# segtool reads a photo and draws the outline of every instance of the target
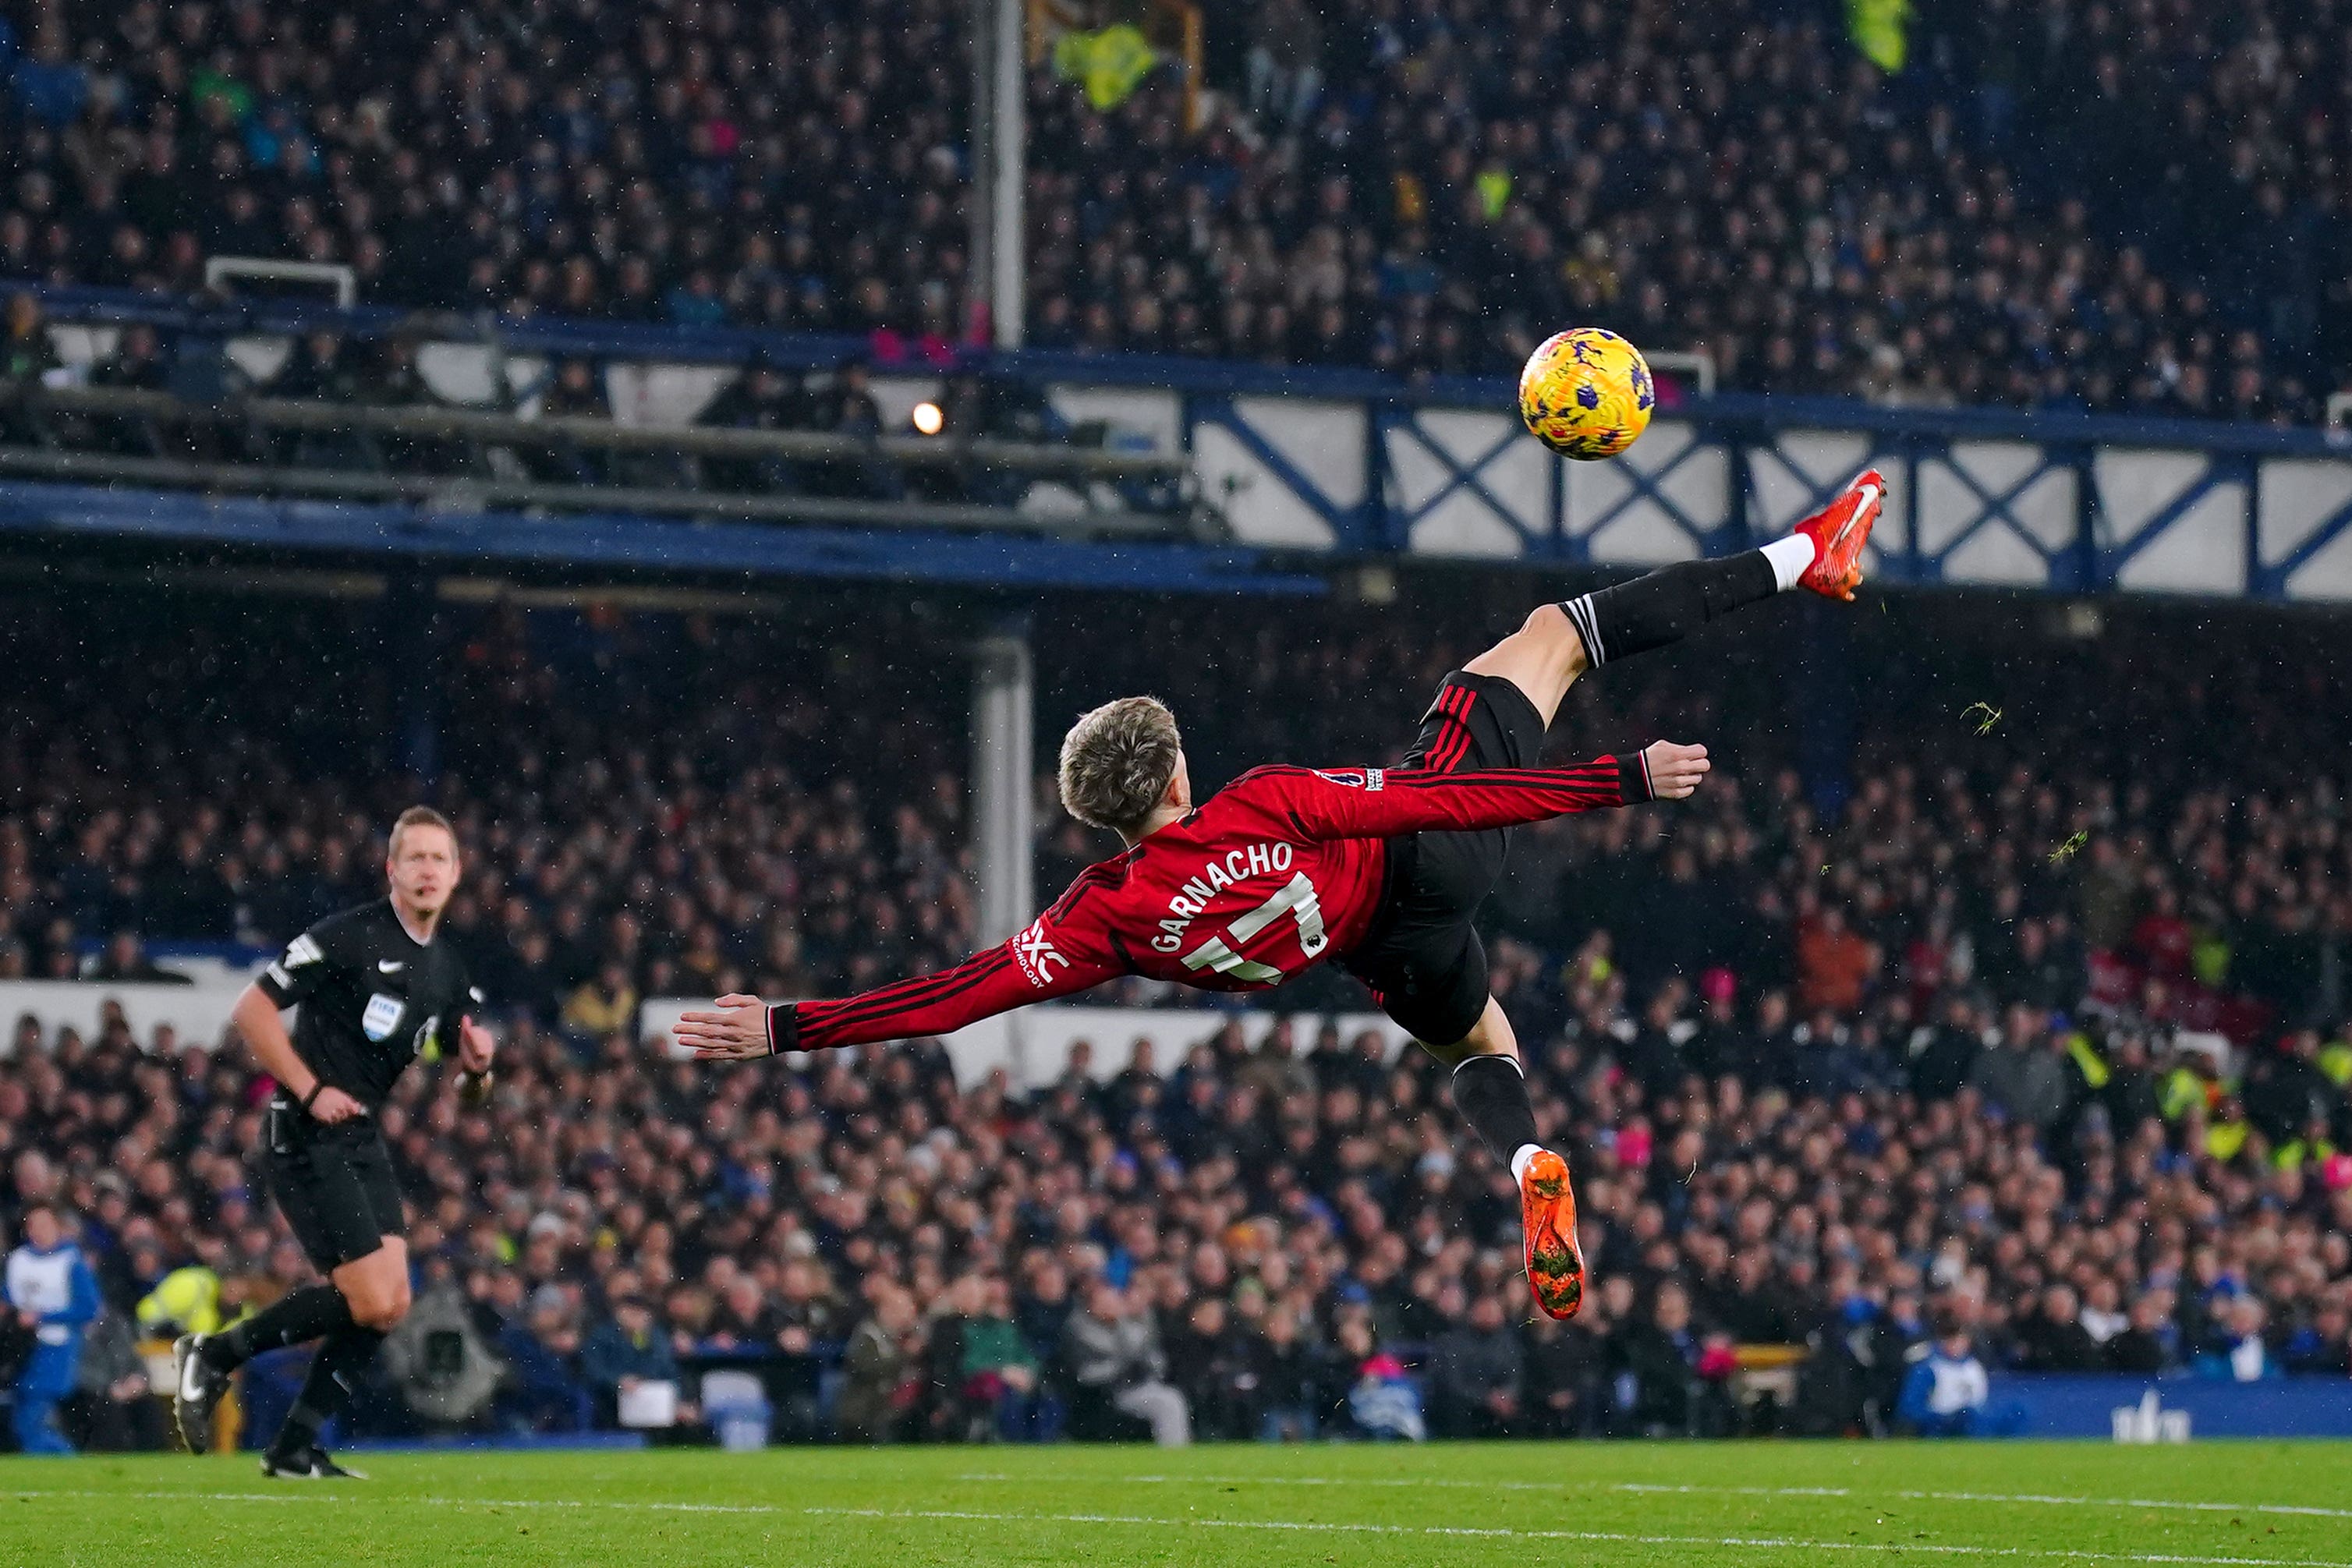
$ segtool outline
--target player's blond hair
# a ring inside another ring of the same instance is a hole
[[[454,849],[457,843],[457,835],[453,825],[446,816],[430,807],[419,805],[405,809],[394,823],[389,835],[387,859],[397,859],[404,832],[412,827],[436,827],[448,833]]]
[[[1058,779],[1061,801],[1073,817],[1090,825],[1124,832],[1138,829],[1160,805],[1177,769],[1181,740],[1171,711],[1155,697],[1137,696],[1118,699],[1080,716],[1063,739],[1059,755]]]

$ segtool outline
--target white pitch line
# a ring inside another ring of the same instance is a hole
[[[1959,1556],[2165,1564],[2218,1565],[2221,1568],[2352,1568],[2352,1564],[2298,1559],[2139,1553],[2032,1547],[1997,1547],[1953,1543],[1840,1542],[1797,1538],[1653,1534],[1613,1531],[1346,1522],[1186,1518],[1080,1513],[1013,1513],[950,1510],[879,1510],[813,1507],[802,1511],[807,1514],[856,1518],[1009,1523],[1051,1522],[1179,1529],[1193,1528],[1597,1542],[1602,1543],[1857,1552],[1900,1554],[1907,1552]]]
[[[1614,1489],[1621,1491],[1706,1495],[1851,1497],[1865,1500],[1874,1496],[1909,1500],[1935,1500],[2221,1512],[2352,1519],[2352,1510],[2301,1505],[2168,1500],[2063,1496],[2045,1494],[2000,1494],[1957,1491],[1905,1490],[1876,1493],[1864,1493],[1839,1488],[1768,1488],[1618,1483]]]
[[[152,1490],[122,1491],[90,1489],[0,1489],[0,1499],[124,1500],[170,1501],[244,1502],[276,1504],[387,1504],[494,1510],[584,1510],[769,1515],[797,1515],[807,1511],[778,1505],[708,1503],[618,1500],[461,1498],[433,1495],[383,1494],[367,1490],[309,1490],[277,1493],[252,1493]]]
[[[2079,1552],[2063,1547],[1979,1547],[1944,1542],[1874,1542],[1870,1540],[1807,1540],[1781,1535],[1642,1535],[1625,1531],[1516,1531],[1499,1526],[1412,1526],[1402,1523],[1343,1523],[1308,1519],[1161,1519],[1145,1514],[995,1514],[979,1510],[844,1510],[840,1507],[779,1507],[762,1502],[631,1502],[605,1498],[447,1498],[394,1493],[112,1493],[91,1487],[77,1490],[30,1490],[26,1488],[0,1488],[0,1498],[89,1498],[146,1500],[152,1502],[354,1502],[462,1510],[599,1510],[679,1514],[795,1514],[809,1519],[940,1519],[974,1523],[1090,1523],[1160,1531],[1276,1531],[1338,1535],[1419,1535],[1423,1538],[1483,1538],[1486,1540],[1560,1540],[1643,1547],[1738,1547],[1762,1552],[1922,1552],[1926,1554],[2175,1565],[2184,1568],[2352,1568],[2352,1564],[2282,1556],[2190,1556],[2162,1552]]]
[[[1934,1542],[1880,1542],[1779,1537],[1717,1536],[1360,1522],[1183,1518],[1084,1513],[1024,1513],[946,1510],[887,1510],[610,1500],[498,1499],[350,1492],[250,1493],[192,1491],[0,1489],[0,1497],[36,1499],[404,1505],[454,1509],[609,1511],[962,1521],[1017,1524],[1048,1522],[1163,1529],[1216,1529],[1571,1542],[1605,1543],[1901,1553],[1907,1552],[1954,1556],[2172,1565],[2192,1568],[2352,1568],[2352,1563],[2227,1555],[2144,1553]],[[1331,1478],[1286,1478],[1313,1484],[1343,1484]],[[1172,1478],[1127,1478],[1143,1482]]]
[[[1953,1501],[2261,1514],[2352,1520],[2352,1510],[2291,1504],[1901,1490],[1872,1492],[1837,1487],[1718,1487],[1700,1485],[1622,1482],[1599,1484],[1603,1490],[1640,1494],[1853,1499],[1866,1502],[1873,1499]],[[1570,1479],[1556,1482],[1424,1477],[1405,1478],[1150,1474],[1117,1478],[1117,1484],[1196,1484],[1351,1488],[1397,1488],[1553,1492],[1574,1491],[1588,1484]],[[970,1473],[956,1478],[970,1482],[1014,1482],[1023,1479],[1002,1473]]]
[[[1270,1485],[1303,1487],[1454,1489],[1482,1490],[1522,1490],[1558,1493],[1573,1483],[1560,1483],[1440,1478],[1366,1478],[1234,1475],[1181,1476],[1160,1474],[1114,1478],[1111,1484],[1169,1484]],[[954,1478],[960,1481],[1022,1483],[1029,1479],[1003,1473],[968,1473]]]

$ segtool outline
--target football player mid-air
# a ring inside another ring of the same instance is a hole
[[[1850,601],[1885,488],[1868,470],[1786,538],[1726,559],[1682,563],[1532,612],[1523,626],[1444,680],[1402,764],[1393,768],[1261,766],[1196,802],[1173,715],[1153,697],[1122,697],[1080,716],[1060,746],[1060,799],[1076,819],[1117,832],[1126,850],[1083,871],[1054,905],[1017,936],[941,973],[898,981],[845,999],[770,1004],[740,993],[683,1016],[676,1038],[707,1060],[731,1060],[948,1033],[990,1016],[1131,974],[1229,993],[1271,988],[1317,963],[1334,959],[1364,982],[1383,1011],[1451,1069],[1454,1106],[1520,1186],[1528,1278],[1544,1312],[1572,1317],[1585,1295],[1573,1192],[1564,1159],[1541,1145],[1512,1027],[1489,992],[1487,961],[1473,919],[1502,872],[1510,828],[1575,811],[1691,796],[1710,768],[1705,747],[1665,742],[1568,768],[1536,767],[1545,733],[1569,686],[1588,670],[1675,642],[1713,618],[1796,587]]]

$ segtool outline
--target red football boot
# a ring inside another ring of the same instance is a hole
[[[1798,524],[1795,531],[1809,536],[1815,545],[1815,559],[1799,578],[1800,585],[1826,597],[1851,601],[1864,576],[1860,557],[1882,508],[1886,487],[1883,476],[1874,468],[1858,475],[1828,507]]]
[[[1584,1295],[1584,1265],[1577,1236],[1577,1209],[1568,1167],[1560,1155],[1545,1149],[1531,1156],[1521,1182],[1528,1278],[1539,1307],[1549,1316],[1559,1321],[1574,1317],[1580,1309]]]

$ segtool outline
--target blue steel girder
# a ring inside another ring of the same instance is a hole
[[[2098,524],[2105,515],[2104,497],[2097,495],[2095,468],[2086,467],[2085,479],[2095,497],[2091,567],[2095,580],[2085,586],[2107,591],[2116,587],[2122,568],[2218,486],[2234,482],[2245,486],[2246,501],[2244,514],[2248,591],[2252,592],[2259,564],[2252,543],[2252,522],[2260,463],[2250,455],[2217,451],[2208,457],[2203,471],[2147,518],[2130,540],[2111,546],[2098,537]]]
[[[2076,472],[2078,486],[2091,483],[2087,455],[2058,455],[2057,448],[2042,447],[2042,460],[2017,481],[1995,494],[1953,457],[1949,440],[1925,444],[1911,458],[1911,483],[1906,486],[1915,513],[1911,546],[1919,575],[1930,580],[1942,580],[1947,559],[1983,529],[1999,522],[2051,566],[2051,586],[2061,586],[2072,573],[2063,570],[2063,557],[2074,551],[2078,541],[2071,538],[2065,546],[2053,547],[2044,544],[2011,509],[2023,494],[2054,470],[2069,467]],[[1935,461],[1976,497],[1979,509],[1976,517],[1932,554],[1918,547],[1916,522],[1918,466]]]
[[[1789,432],[1768,432],[1760,438],[1746,444],[1748,450],[1769,454],[1783,471],[1799,484],[1809,497],[1809,509],[1816,510],[1827,505],[1854,475],[1846,472],[1823,482],[1815,479],[1781,451],[1774,435]],[[1889,455],[1904,455],[1901,447],[1870,432],[1853,432],[1867,438],[1863,462],[1864,466],[1874,466]],[[1794,429],[1807,434],[1824,433],[1815,427],[1801,426]],[[1831,430],[1827,434],[1850,434]]]
[[[1479,476],[1491,463],[1522,440],[1534,439],[1514,425],[1507,425],[1503,434],[1465,466],[1419,424],[1417,411],[1385,405],[1373,408],[1371,431],[1381,481],[1381,500],[1387,529],[1402,547],[1410,539],[1410,528],[1457,491],[1466,490],[1520,538],[1526,555],[1546,554],[1544,538],[1530,533],[1498,496]],[[1392,432],[1407,435],[1452,476],[1416,508],[1391,507],[1387,501],[1388,485],[1395,482],[1394,466],[1389,456],[1388,438]],[[1551,486],[1552,540],[1561,533],[1557,486]]]
[[[1727,465],[1738,464],[1738,448],[1720,433],[1693,422],[1691,442],[1654,470],[1643,471],[1622,458],[1615,460],[1618,473],[1629,486],[1628,493],[1593,519],[1589,526],[1572,537],[1578,555],[1589,555],[1589,538],[1640,501],[1649,500],[1692,538],[1703,554],[1719,554],[1728,518],[1711,527],[1699,521],[1664,491],[1663,482],[1684,464],[1704,450],[1723,451]],[[1735,493],[1744,478],[1727,468],[1727,489]],[[1560,529],[1563,539],[1570,538],[1563,500]],[[1570,459],[1558,458],[1562,474]]]
[[[0,480],[0,538],[102,538],[167,547],[194,543],[345,557],[390,558],[414,566],[429,561],[536,563],[577,570],[968,583],[998,587],[1059,587],[1158,592],[1248,592],[1292,596],[1322,594],[1327,585],[1315,574],[1269,570],[1262,551],[1158,540],[1115,544],[978,532],[688,521],[617,514],[532,515],[443,510],[404,503],[303,501],[108,488],[87,485]]]
[[[2274,563],[2263,564],[2257,548],[2252,559],[2248,585],[2249,595],[2270,599],[2286,598],[2287,584],[2292,576],[2319,552],[2352,528],[2352,504],[2347,504],[2321,520],[2305,538]],[[2259,502],[2258,497],[2248,505],[2250,517],[2255,514]]]
[[[1386,512],[1376,486],[1368,484],[1366,498],[1352,507],[1340,505],[1238,414],[1230,397],[1200,393],[1185,400],[1186,445],[1196,445],[1193,433],[1201,423],[1213,423],[1225,430],[1297,498],[1332,528],[1338,548],[1359,550],[1388,547],[1403,549],[1402,541],[1383,538],[1381,527]],[[1377,429],[1368,431],[1367,440],[1377,444]]]

